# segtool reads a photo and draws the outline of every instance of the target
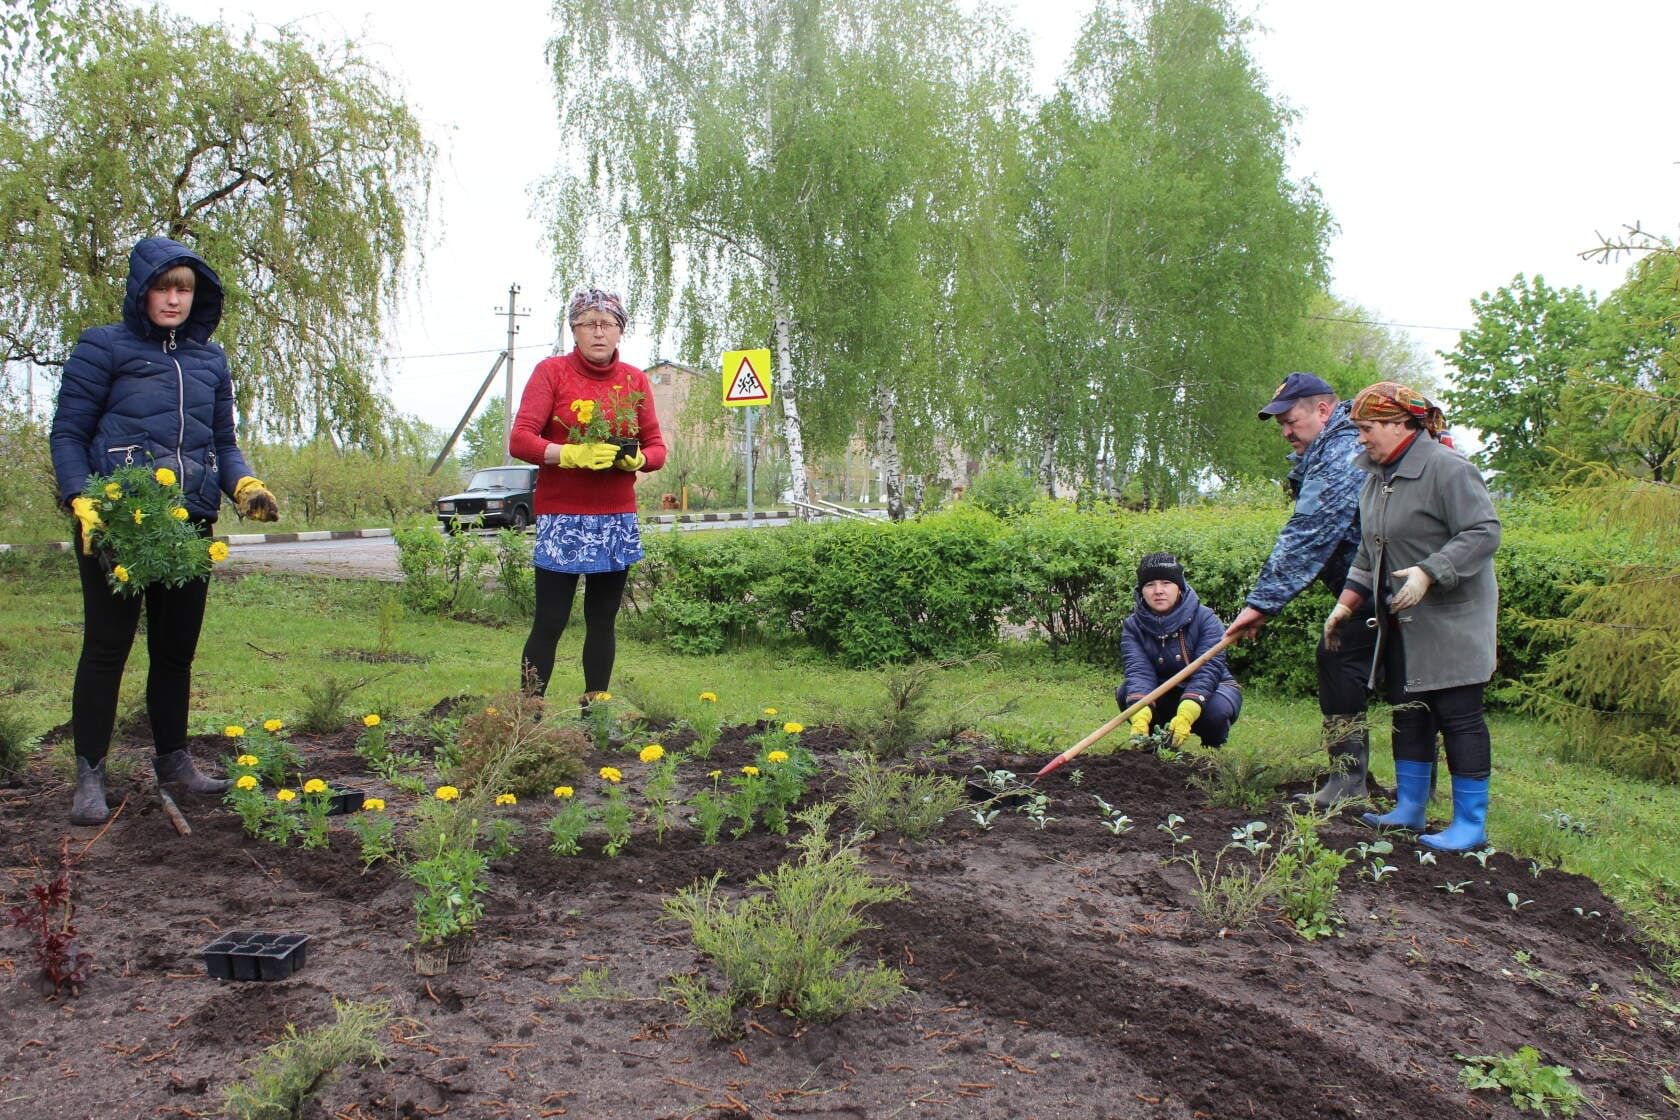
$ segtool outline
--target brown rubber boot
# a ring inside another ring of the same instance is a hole
[[[154,763],[158,784],[171,787],[169,791],[173,794],[185,793],[197,796],[220,797],[231,787],[231,780],[210,778],[198,771],[189,753],[183,749],[157,755]]]
[[[70,824],[81,826],[92,826],[104,824],[109,815],[105,785],[105,763],[102,758],[97,764],[91,764],[79,754],[76,758],[77,768],[77,780],[70,817]]]

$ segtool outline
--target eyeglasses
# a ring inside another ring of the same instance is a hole
[[[621,329],[619,324],[614,318],[580,321],[572,324],[573,331],[579,334],[589,331],[609,332]]]

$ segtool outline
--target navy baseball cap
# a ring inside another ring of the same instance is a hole
[[[1327,382],[1313,374],[1305,372],[1291,372],[1277,389],[1271,401],[1259,410],[1258,419],[1263,420],[1287,412],[1299,398],[1323,395],[1335,396],[1335,391]]]

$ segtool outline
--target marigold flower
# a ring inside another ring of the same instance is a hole
[[[606,766],[599,769],[599,777],[606,782],[614,784],[619,783],[622,779],[622,774],[620,770],[614,767]]]
[[[779,764],[787,762],[789,757],[786,751],[774,750],[768,753],[766,757],[767,762],[773,764]]]
[[[760,771],[758,767],[753,765],[746,765],[741,768],[741,772],[748,777],[755,777],[759,775]]]
[[[709,691],[703,691],[699,693],[699,699],[703,702],[716,703],[718,698],[716,693]]]
[[[173,518],[177,520],[187,520],[189,513],[185,507],[177,506],[170,509],[170,513]]]
[[[593,695],[593,700],[603,702],[610,701],[613,695],[607,691],[599,691]]]
[[[556,798],[567,799],[574,796],[574,791],[572,786],[561,785],[554,788],[553,794]]]
[[[137,507],[132,510],[132,518],[135,524],[140,524],[144,521],[145,515],[143,510]]]
[[[498,710],[494,707],[487,707],[483,710],[485,715],[493,717],[498,715]]]
[[[246,753],[238,756],[235,761],[236,765],[242,767],[255,767],[260,765],[260,760],[257,756]]]
[[[248,774],[243,774],[236,780],[235,785],[239,790],[246,791],[254,790],[259,785],[258,780],[254,775]]]
[[[159,467],[155,472],[156,481],[160,484],[166,486],[174,485],[177,481],[175,473],[170,469],[166,467]]]
[[[650,744],[639,751],[639,760],[644,763],[655,763],[665,756],[665,750],[661,744]]]
[[[709,772],[708,776],[715,781],[721,778],[722,774],[722,771],[716,769]]]
[[[437,788],[434,792],[434,796],[437,800],[447,802],[457,800],[460,795],[459,790],[455,787],[448,785],[444,785]]]
[[[320,794],[326,792],[328,788],[327,784],[323,779],[315,778],[307,781],[303,787],[304,794]]]
[[[363,717],[362,721],[366,727],[370,728],[377,727],[381,722],[381,717],[376,713],[369,713]]]
[[[495,804],[499,806],[506,805],[517,805],[517,800],[516,795],[509,793],[498,794],[495,800]]]
[[[282,729],[284,725],[280,719],[276,718],[272,718],[265,721],[263,725],[264,730],[270,733],[275,733]]]
[[[113,482],[105,484],[103,491],[106,500],[115,501],[121,498],[123,494],[120,484]]]
[[[125,583],[129,581],[130,577],[128,569],[124,566],[119,564],[113,567],[113,576],[120,582]]]
[[[778,714],[778,709],[774,707],[765,707],[763,710],[763,714],[768,717],[772,717]]]
[[[211,560],[218,563],[226,560],[229,553],[228,545],[222,541],[214,541],[208,547],[208,553]]]
[[[364,798],[362,805],[363,811],[379,812],[383,812],[386,807],[385,801],[381,798],[374,797]]]
[[[788,734],[797,734],[802,733],[805,726],[797,722],[790,721],[783,724],[782,730]]]
[[[282,788],[277,791],[275,797],[277,801],[284,802],[290,802],[295,800],[296,796],[295,792],[288,788]]]
[[[229,725],[224,728],[224,736],[231,738],[238,738],[245,736],[245,728],[240,725]]]
[[[584,398],[575,400],[571,403],[570,408],[578,418],[579,423],[589,424],[592,420],[596,402],[591,399]]]

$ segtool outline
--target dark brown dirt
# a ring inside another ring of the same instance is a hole
[[[1252,813],[1208,808],[1177,767],[1136,752],[1082,761],[1079,786],[1064,771],[1046,780],[1054,818],[1043,828],[1007,812],[985,833],[960,815],[924,844],[879,837],[867,846],[877,873],[909,884],[909,899],[875,909],[864,952],[902,969],[913,993],[892,1008],[808,1027],[763,1011],[740,1042],[713,1043],[660,994],[665,977],[702,966],[683,929],[659,922],[661,898],[717,870],[733,888],[785,857],[785,839],[761,834],[709,847],[681,824],[658,847],[645,827],[620,858],[551,856],[540,827],[550,805],[519,804],[526,850],[498,863],[474,954],[444,977],[418,978],[404,949],[412,930],[411,885],[389,867],[362,875],[353,837],[336,833],[330,851],[283,850],[243,836],[233,815],[192,805],[193,836],[179,840],[132,786],[127,809],[77,864],[78,923],[97,964],[78,999],[42,1000],[21,937],[0,933],[0,1115],[15,1117],[211,1116],[241,1065],[284,1031],[328,1022],[332,998],[390,1000],[398,1014],[385,1067],[351,1069],[303,1113],[308,1117],[1141,1117],[1458,1117],[1516,1114],[1506,1098],[1462,1089],[1455,1054],[1505,1054],[1526,1043],[1574,1070],[1596,1116],[1672,1115],[1660,1086],[1680,1047],[1672,988],[1648,986],[1653,962],[1593,882],[1495,854],[1484,868],[1455,855],[1423,867],[1403,840],[1389,859],[1399,869],[1380,883],[1343,873],[1340,936],[1304,942],[1272,914],[1240,932],[1209,929],[1195,917],[1194,877],[1158,824],[1175,811],[1205,864]],[[55,867],[70,791],[44,769],[0,796],[0,840],[7,902]],[[239,927],[313,934],[307,967],[285,983],[230,983],[207,980],[195,952],[219,931]],[[346,734],[301,740],[312,775],[371,788]],[[751,760],[744,729],[735,729],[708,763],[684,763],[691,778]],[[567,998],[578,974],[605,967],[622,998],[582,1002]],[[811,731],[830,795],[840,788],[837,733]],[[1133,817],[1135,830],[1116,838],[1101,827],[1093,793]],[[1373,837],[1357,824],[1332,823],[1323,838],[1341,849]],[[983,758],[1029,775],[1031,761]],[[633,754],[615,761],[637,789]],[[95,832],[72,829],[74,854]],[[386,790],[394,810],[413,800]],[[1462,895],[1437,886],[1467,879]]]

